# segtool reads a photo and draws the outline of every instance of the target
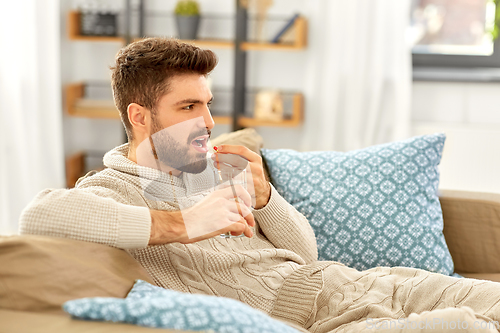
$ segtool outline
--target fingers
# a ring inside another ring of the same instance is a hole
[[[246,225],[244,232],[242,233],[244,233],[246,237],[251,238],[253,235],[253,233],[251,229],[247,226]]]
[[[244,219],[249,226],[255,226],[255,220],[252,213],[251,212],[246,206],[238,203],[232,202],[231,205],[233,210],[236,209],[236,211],[231,211],[234,213],[238,213],[240,217]]]
[[[249,213],[243,216],[246,221],[246,222],[249,226],[254,227],[255,225],[255,220],[253,215],[249,210]]]
[[[256,226],[255,225],[255,218],[254,218],[251,210],[246,206],[237,202],[232,201],[228,201],[228,208],[230,211],[232,215],[230,216],[230,220],[232,221],[236,221],[240,220],[246,224],[252,227]],[[236,219],[235,215],[238,215]]]
[[[249,238],[253,236],[253,233],[248,224],[248,220],[242,219],[240,217],[240,220],[230,225],[223,233],[228,232],[230,232],[232,236],[237,236],[242,234],[243,233],[246,237],[250,237]]]
[[[246,147],[238,145],[219,145],[221,146],[217,146],[217,153],[218,151],[220,157],[225,154],[231,154],[238,155],[245,158],[247,160],[251,162],[258,162],[262,160],[260,156]]]
[[[232,154],[230,153],[224,154],[212,154],[212,158],[214,161],[214,166],[220,170],[230,169],[231,170],[237,169],[240,170],[246,169],[249,162],[247,159],[239,155]]]
[[[255,220],[253,215],[249,209],[245,206],[238,203],[232,203],[239,207],[238,208],[238,214],[239,220],[238,222],[243,225],[244,225],[245,228],[243,232],[248,237],[252,237],[253,233],[250,229],[249,227],[254,227],[255,225]],[[241,231],[240,233],[237,234],[241,234]]]
[[[252,237],[253,233],[250,228],[256,225],[256,223],[250,208],[252,201],[251,196],[243,186],[237,184],[221,189],[217,190],[193,206],[181,211],[186,238],[183,242],[192,242],[214,237],[221,233],[229,232],[234,235],[239,235],[243,234],[248,237]]]
[[[220,190],[220,195],[226,199],[238,199],[238,202],[242,203],[247,207],[252,207],[252,198],[248,191],[242,186],[238,184],[234,184],[236,185],[226,187]]]

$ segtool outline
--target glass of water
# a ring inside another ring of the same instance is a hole
[[[236,205],[245,205],[238,197],[235,188],[236,185],[239,185],[247,189],[247,176],[246,169],[241,169],[225,168],[217,171],[220,183],[224,187],[231,187]],[[239,238],[246,236],[242,233],[241,235],[234,236],[229,232],[220,235],[221,238]],[[238,209],[241,213],[239,206]]]

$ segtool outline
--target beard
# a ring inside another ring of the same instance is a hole
[[[205,153],[194,153],[191,149],[191,142],[197,137],[208,134],[210,138],[211,131],[208,129],[197,131],[190,134],[185,145],[177,140],[168,132],[168,128],[161,129],[160,125],[155,118],[153,119],[152,126],[153,136],[150,136],[150,141],[155,157],[162,163],[182,172],[198,174],[205,170],[208,162]]]

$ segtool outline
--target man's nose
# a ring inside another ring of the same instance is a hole
[[[215,124],[211,114],[210,109],[206,106],[204,111],[203,118],[205,125],[206,128],[212,130]]]

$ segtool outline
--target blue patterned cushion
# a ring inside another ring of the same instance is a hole
[[[112,298],[86,298],[69,301],[63,304],[63,309],[71,315],[80,319],[93,320],[100,320],[136,324],[142,326],[194,331],[206,331],[226,333],[298,333],[298,331],[268,316],[262,312],[252,308],[238,301],[222,297],[188,294],[160,288],[141,280],[137,280],[126,299]]]
[[[443,221],[441,208],[437,193],[439,178],[438,165],[440,161],[445,139],[444,133],[417,137],[403,141],[380,145],[345,153],[329,151],[321,152],[299,152],[291,150],[275,150],[263,149],[262,154],[267,164],[274,185],[284,198],[308,218],[316,234],[320,260],[335,260],[360,270],[380,266],[402,266],[419,268],[448,275],[452,274],[454,269],[453,262],[443,235]]]

